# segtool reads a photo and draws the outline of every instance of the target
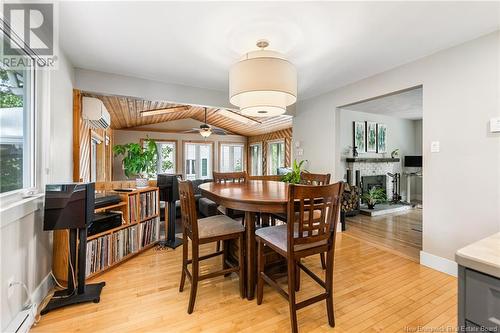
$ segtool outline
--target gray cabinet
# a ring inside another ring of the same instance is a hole
[[[458,318],[459,332],[500,332],[500,279],[459,265],[458,286]]]

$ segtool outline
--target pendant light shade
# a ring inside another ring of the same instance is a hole
[[[268,46],[268,43],[259,42],[258,46],[263,48],[261,50],[250,52],[245,55],[244,58],[237,63],[231,68],[229,77],[230,89],[230,103],[240,108],[242,114],[249,116],[262,117],[277,116],[286,112],[286,107],[295,103],[297,99],[297,73],[295,67],[278,52],[264,50],[262,45]]]

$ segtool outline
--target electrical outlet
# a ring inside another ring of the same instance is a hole
[[[14,281],[14,277],[12,276],[8,279],[7,286],[7,294],[8,298],[11,298],[13,296],[14,290],[14,284],[13,286]]]

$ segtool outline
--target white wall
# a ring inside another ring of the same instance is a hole
[[[105,94],[137,97],[149,100],[154,100],[167,101],[180,104],[200,105],[205,106],[235,108],[229,102],[227,92],[191,87],[132,77],[83,69],[75,69],[75,88],[89,92],[93,92]]]
[[[43,231],[43,196],[33,200],[23,200],[1,210],[0,232],[1,246],[1,269],[0,274],[1,314],[0,331],[4,331],[20,310],[27,299],[24,290],[19,286],[14,287],[13,297],[7,298],[7,282],[10,278],[26,284],[34,302],[40,302],[46,295],[53,283],[49,276],[52,263],[52,233]],[[43,191],[46,182],[72,182],[72,102],[73,70],[71,64],[67,61],[63,52],[58,53],[59,69],[51,72],[41,71],[37,73],[37,90],[38,148],[38,153],[36,170],[37,176],[37,186]]]
[[[148,137],[152,139],[175,140],[177,141],[177,172],[181,174],[183,170],[182,153],[183,146],[181,141],[189,141],[187,140],[199,141],[204,139],[199,134],[163,133],[159,132],[143,131],[114,130],[113,135],[113,144],[124,144],[134,142],[139,143],[141,139]],[[219,170],[219,143],[226,142],[231,142],[246,143],[247,139],[246,137],[237,135],[228,135],[224,136],[216,135],[212,135],[205,141],[210,142],[214,142],[214,169],[215,171]],[[122,157],[119,156],[114,158],[113,165],[113,180],[123,180],[127,179],[123,172],[121,165]]]
[[[500,135],[487,133],[487,123],[490,118],[500,116],[499,82],[500,60],[500,33],[496,32],[347,86],[313,98],[299,102],[293,128],[295,140],[300,140],[303,150],[303,158],[310,160],[310,169],[334,173],[341,180],[339,132],[339,117],[336,107],[416,86],[423,85],[423,147],[424,171],[423,198],[424,202],[423,219],[423,252],[453,261],[455,251],[465,245],[492,234],[500,229]],[[430,153],[430,143],[437,140],[441,141],[441,153]]]

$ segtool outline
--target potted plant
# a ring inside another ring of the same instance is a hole
[[[303,160],[298,163],[295,159],[292,166],[292,170],[286,174],[282,176],[282,181],[285,182],[293,184],[298,184],[302,181],[300,176],[303,171],[306,171],[303,169],[303,165],[306,161],[307,160]]]
[[[369,191],[365,192],[361,197],[362,201],[366,203],[368,207],[368,209],[374,209],[374,208],[377,203],[381,203],[386,201],[387,200],[387,196],[386,195],[385,190],[379,187],[372,187]]]
[[[115,145],[113,148],[114,156],[123,155],[122,163],[125,175],[129,178],[136,177],[136,186],[139,188],[148,187],[148,177],[154,175],[156,171],[157,157],[157,146],[154,140],[146,139],[143,146],[137,143],[130,143],[122,145]]]

